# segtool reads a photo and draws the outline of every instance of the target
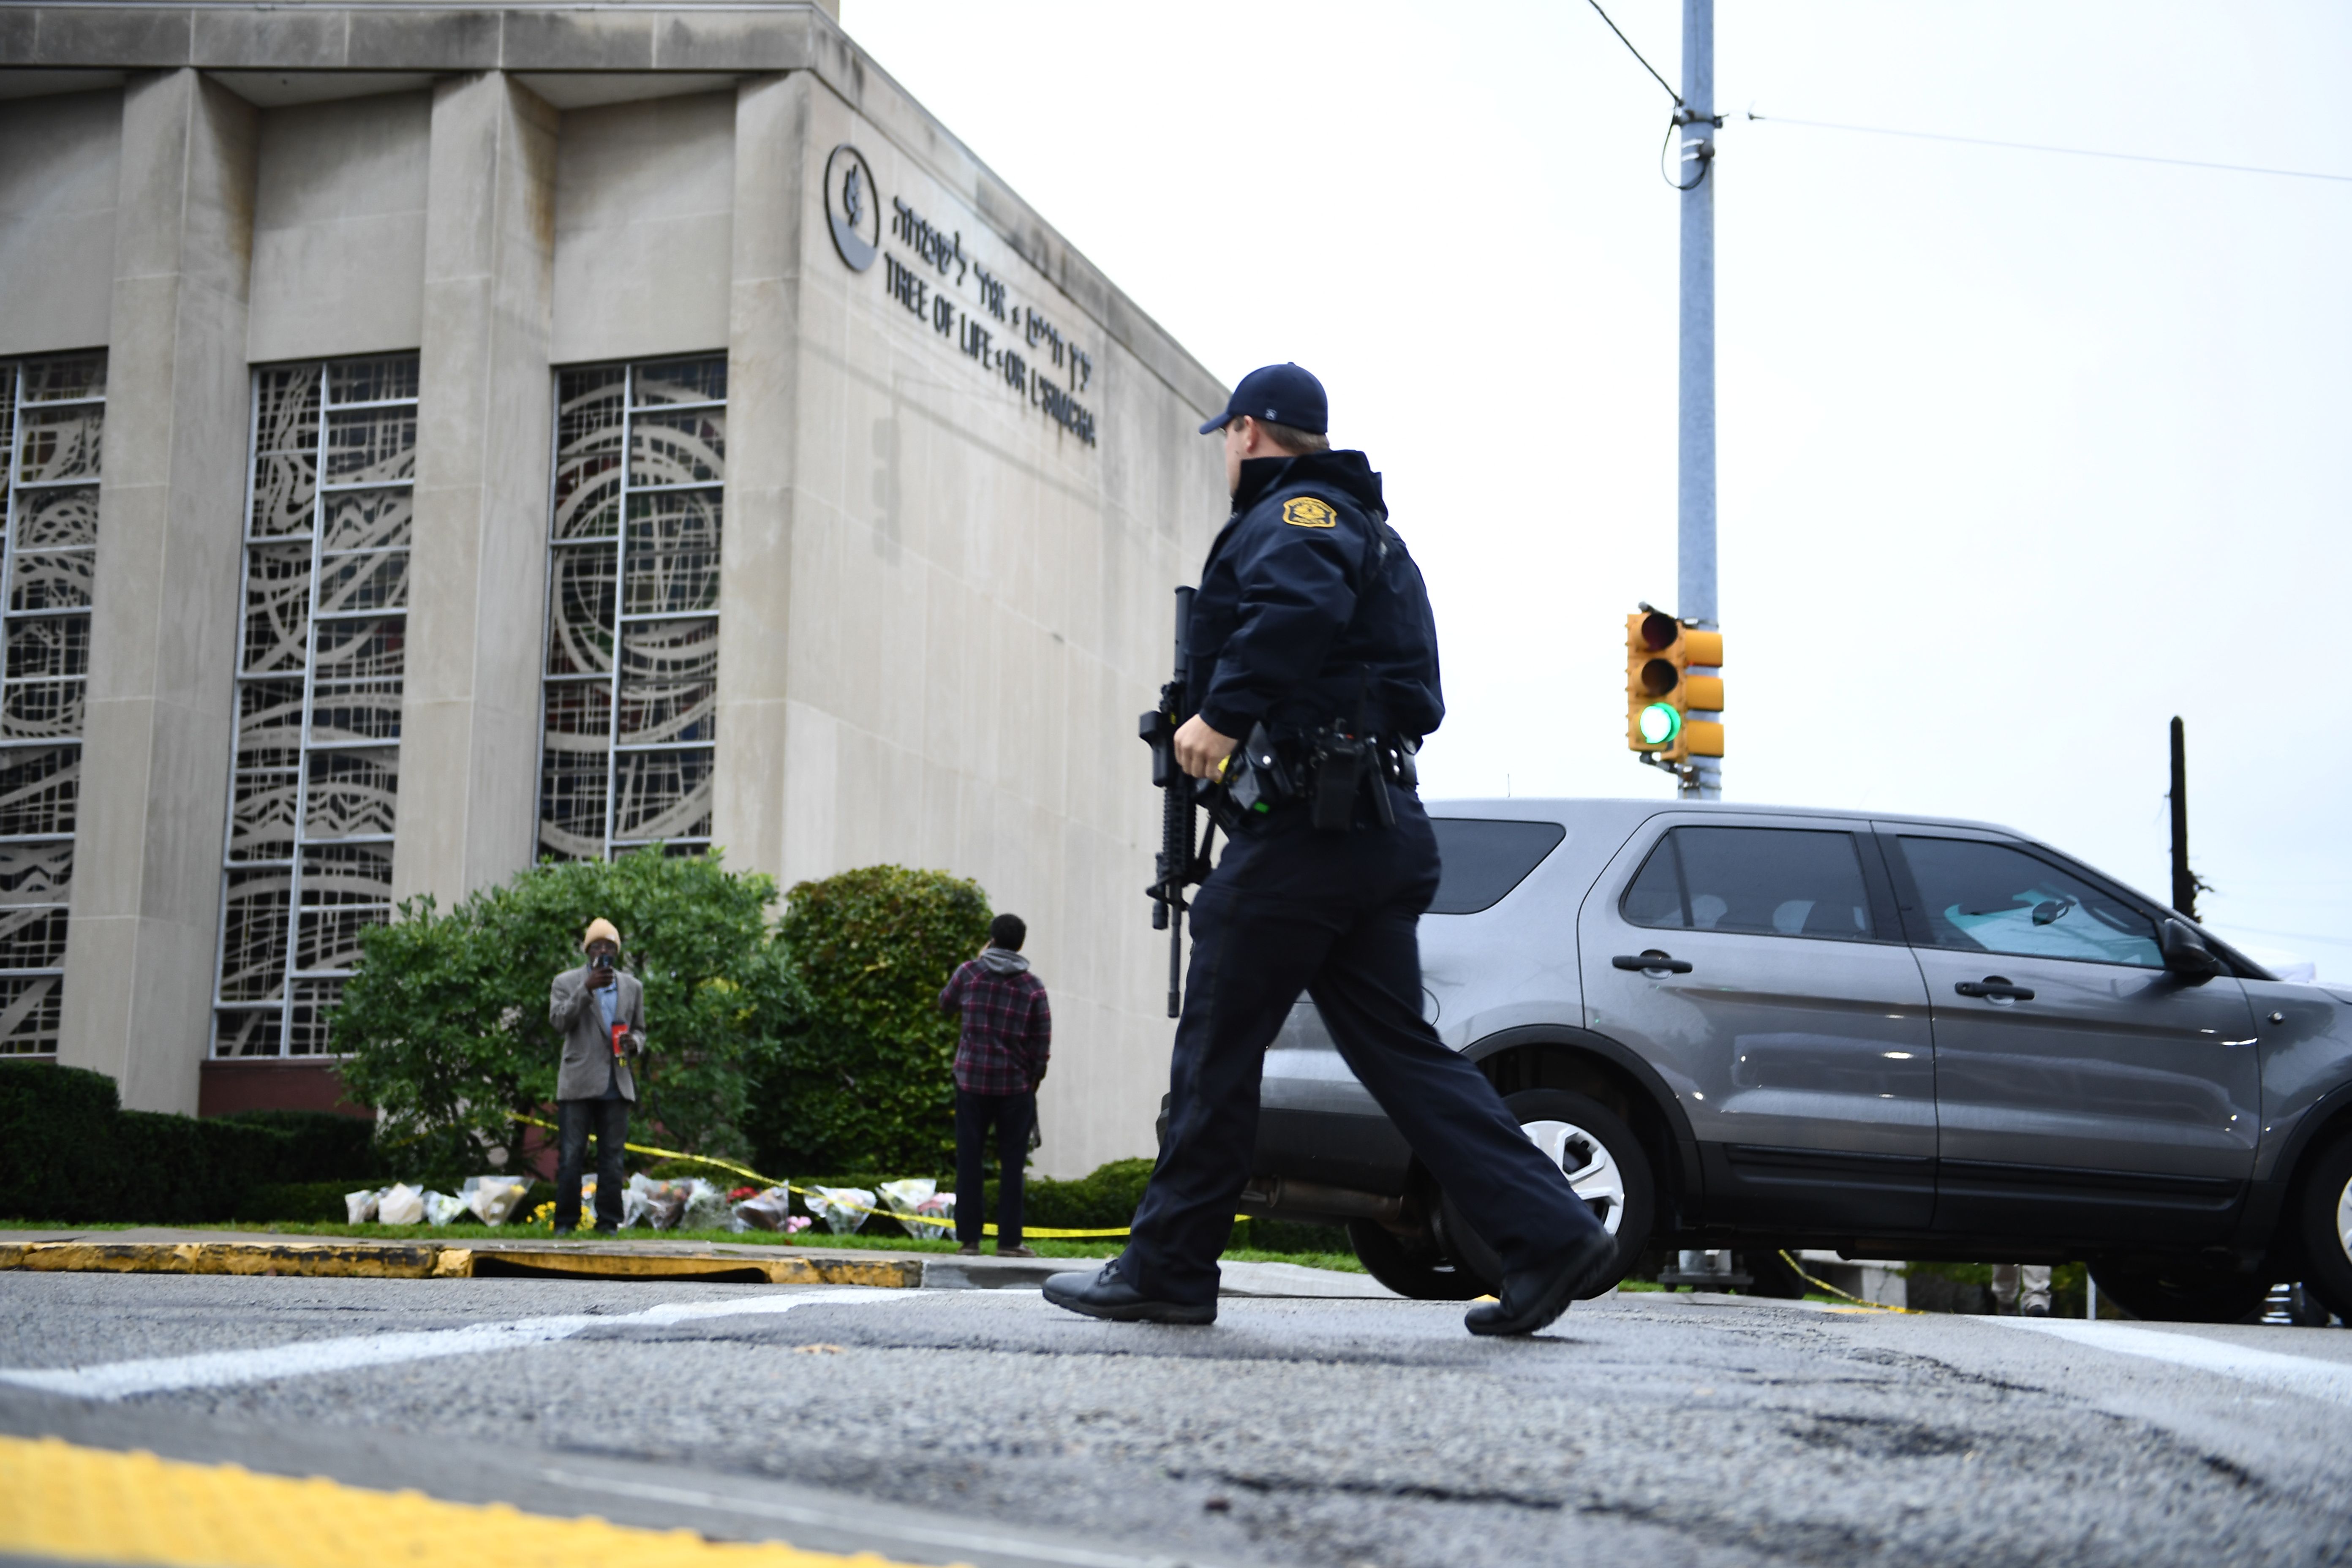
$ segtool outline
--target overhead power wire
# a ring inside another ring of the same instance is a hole
[[[1748,120],[1786,125],[1981,146],[2226,172],[2352,183],[2352,174],[2237,164],[1923,132],[1762,115],[1749,110]]]
[[[1677,191],[1690,191],[1706,179],[1712,145],[1705,142],[1696,142],[1696,154],[1685,159],[1698,165],[1695,176],[1685,182],[1665,172],[1666,153],[1679,129],[1703,121],[1719,129],[1723,122],[1722,115],[1702,116],[1690,110],[1682,96],[1642,55],[1599,4],[1599,0],[1589,0],[1592,9],[1648,73],[1667,91],[1676,106],[1660,149],[1660,173],[1667,184]]]
[[[1667,91],[1678,109],[1685,107],[1685,100],[1671,84],[1646,60],[1599,4],[1599,0],[1588,0],[1591,6],[1638,62]]]

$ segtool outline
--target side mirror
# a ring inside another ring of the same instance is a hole
[[[2225,972],[2222,961],[2208,948],[2195,931],[2179,919],[2167,919],[2160,927],[2160,951],[2167,971],[2192,984],[2201,984]]]

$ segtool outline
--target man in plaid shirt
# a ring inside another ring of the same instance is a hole
[[[1035,1258],[1034,1251],[1022,1244],[1024,1175],[1032,1129],[1035,1126],[1035,1089],[1046,1074],[1052,1025],[1047,994],[1019,951],[1025,940],[1025,923],[1014,914],[999,914],[991,922],[989,942],[978,957],[959,966],[938,998],[941,1011],[961,1011],[961,1032],[953,1067],[956,1088],[957,1190],[956,1222],[961,1253],[981,1252],[984,1142],[992,1125],[996,1131],[999,1168],[998,1255]]]

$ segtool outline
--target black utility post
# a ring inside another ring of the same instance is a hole
[[[2183,721],[2176,715],[2170,721],[2170,789],[2172,907],[2192,921],[2198,919],[2194,901],[2199,885],[2189,868],[2188,844],[2188,819],[2185,785],[2185,731]]]

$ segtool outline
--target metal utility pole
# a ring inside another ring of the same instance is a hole
[[[2199,883],[2189,868],[2188,843],[2188,814],[2186,801],[2185,726],[2182,720],[2175,715],[2169,725],[2170,755],[2171,896],[2172,908],[2193,921],[2198,919],[2195,903]]]
[[[1713,135],[1721,121],[1713,110],[1713,0],[1683,0],[1683,105],[1675,118],[1682,129],[1677,184],[1681,188],[1678,478],[1678,614],[1685,622],[1708,629],[1719,629],[1717,583],[1717,506],[1714,231],[1712,198]],[[1721,760],[1694,757],[1683,773],[1679,793],[1684,798],[1719,799],[1721,795]],[[1720,713],[1693,713],[1689,718],[1718,721]]]

